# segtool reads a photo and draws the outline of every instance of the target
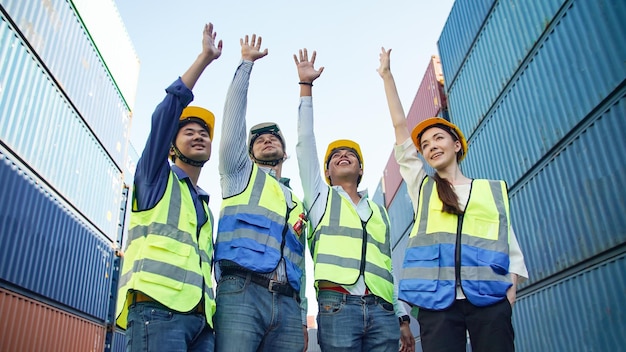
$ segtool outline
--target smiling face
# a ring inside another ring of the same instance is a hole
[[[422,154],[428,164],[436,170],[444,169],[453,163],[458,163],[457,158],[457,153],[462,149],[460,141],[454,138],[453,135],[446,130],[439,127],[432,127],[425,130],[421,136],[420,142],[420,146],[422,150]]]
[[[343,178],[354,178],[357,183],[363,173],[361,166],[361,163],[355,151],[350,148],[338,148],[331,153],[327,162],[328,164],[326,176],[330,178],[333,185],[338,183],[331,180],[339,180]]]
[[[209,160],[211,153],[211,146],[212,142],[210,138],[209,133],[205,128],[198,123],[194,122],[190,122],[180,128],[176,136],[175,143],[176,147],[180,150],[181,154],[195,161],[204,161]]]
[[[252,146],[252,154],[255,159],[267,161],[271,161],[281,159],[283,159],[285,154],[284,152],[283,145],[279,137],[274,134],[270,133],[263,133],[254,139]]]

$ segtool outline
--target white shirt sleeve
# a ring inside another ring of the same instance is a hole
[[[520,247],[512,226],[510,226],[509,256],[510,260],[509,268],[509,272],[513,273],[518,275],[518,279],[517,283],[518,285],[528,279],[529,276],[527,268],[525,264],[523,254]]]

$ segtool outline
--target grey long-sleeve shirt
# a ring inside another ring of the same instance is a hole
[[[236,70],[235,75],[227,93],[222,124],[222,131],[219,152],[219,170],[222,193],[224,199],[241,193],[249,183],[253,164],[248,154],[246,118],[247,102],[247,95],[253,62],[242,60]],[[306,297],[306,273],[304,261],[301,266],[302,271],[300,296],[301,302],[300,306],[303,325],[307,324],[306,318],[308,305]],[[278,279],[286,281],[285,264],[282,260],[276,271],[268,276],[276,275]],[[260,166],[259,169],[274,177],[276,176],[272,169]],[[306,241],[305,236],[300,236],[301,243],[306,247]],[[291,192],[289,188],[280,182],[281,187]]]

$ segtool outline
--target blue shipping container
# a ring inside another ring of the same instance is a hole
[[[511,189],[511,211],[514,225],[530,271],[530,283],[539,281],[586,259],[626,242],[626,181],[624,177],[626,166],[621,156],[626,155],[626,140],[623,136],[626,129],[626,88],[618,103],[610,106],[588,127],[574,137],[572,141],[536,169],[531,176]]]
[[[65,204],[28,169],[11,159],[5,150],[0,149],[0,192],[4,206],[0,216],[0,280],[43,297],[60,305],[73,308],[94,318],[101,324],[105,321],[109,305],[109,298],[111,287],[111,271],[113,256],[112,244],[92,226]]]
[[[406,231],[411,229],[413,223],[414,217],[413,205],[408,195],[406,182],[403,180],[394,199],[388,208],[388,212],[390,220],[391,232],[391,244],[393,248],[398,241],[399,241],[401,237]]]
[[[117,211],[119,207],[122,187],[122,176],[121,172],[72,106],[39,63],[33,58],[33,54],[15,34],[4,17],[0,23],[0,60],[3,64],[0,68],[0,102],[12,102],[0,105],[0,140],[75,206],[102,231],[114,240],[117,234]]]
[[[72,4],[70,0],[47,0],[43,5],[41,1],[31,0],[3,0],[2,5],[28,43],[32,47],[69,99],[77,109],[78,114],[92,130],[120,169],[123,167],[131,116],[127,105],[119,90]],[[12,116],[17,119],[23,116]],[[3,38],[3,46],[7,45]]]
[[[626,292],[626,255],[622,254],[614,259],[610,259],[525,296],[520,296],[514,308],[513,319],[516,349],[520,351],[566,351],[570,352],[581,351],[623,351],[626,344],[626,318],[624,306],[624,296]]]
[[[482,27],[486,17],[496,0],[456,0],[451,10],[443,29],[437,44],[441,58],[446,89],[455,79],[459,69],[461,68],[468,52],[476,39],[478,33]]]

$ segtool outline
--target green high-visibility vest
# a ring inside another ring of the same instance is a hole
[[[180,312],[188,312],[194,309],[203,297],[206,320],[213,327],[212,317],[215,311],[215,303],[212,285],[211,269],[213,247],[212,236],[212,217],[206,204],[203,204],[205,212],[209,214],[207,222],[203,226],[197,236],[197,217],[190,189],[184,180],[179,180],[174,172],[170,171],[167,186],[162,198],[153,208],[131,213],[128,237],[120,278],[116,311],[116,324],[125,329],[127,325],[128,307],[132,302],[128,293],[132,290],[140,291],[173,310]]]
[[[316,282],[323,280],[332,282],[342,285],[352,285],[356,283],[360,275],[364,276],[365,283],[371,292],[389,302],[393,302],[393,278],[391,272],[392,261],[391,256],[389,219],[385,209],[373,202],[367,199],[368,204],[372,211],[372,215],[368,220],[363,222],[350,200],[343,197],[335,190],[329,187],[329,194],[324,215],[309,240],[309,246],[314,264],[314,278]]]

